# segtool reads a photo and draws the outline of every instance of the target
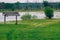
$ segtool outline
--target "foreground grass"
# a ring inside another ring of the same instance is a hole
[[[18,21],[19,24],[17,25],[13,24],[16,23],[14,21],[10,22],[7,22],[7,24],[0,24],[0,40],[60,40],[60,20],[56,20],[55,18],[55,20],[53,19],[51,20],[28,20]]]

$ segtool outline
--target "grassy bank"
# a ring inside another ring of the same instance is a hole
[[[44,10],[15,10],[13,11],[21,12],[40,12]],[[3,12],[12,11],[11,9],[1,9],[0,12]]]
[[[18,21],[19,24],[17,25],[13,24],[16,23],[14,21],[10,22],[7,22],[7,24],[0,24],[0,40],[60,40],[60,20],[58,19],[45,20],[47,19],[43,20],[26,20]]]
[[[36,10],[38,9],[34,10],[15,10],[13,11],[21,12],[44,12],[43,8],[42,10]],[[11,9],[1,9],[0,12],[3,12],[12,11]],[[54,9],[54,12],[60,12],[60,10],[58,10]]]

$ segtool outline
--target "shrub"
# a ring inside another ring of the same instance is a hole
[[[33,19],[37,19],[37,16],[33,15],[32,18]]]
[[[22,16],[21,19],[26,20],[30,20],[31,19],[31,15],[30,14],[26,14]]]
[[[47,18],[48,17],[50,20],[53,16],[53,9],[49,7],[45,7],[44,11]]]

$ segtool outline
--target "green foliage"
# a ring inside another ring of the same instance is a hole
[[[58,8],[60,9],[60,1],[58,4]]]
[[[43,1],[44,7],[47,7],[49,5],[48,1]]]
[[[22,16],[21,15],[21,19],[25,20],[36,19],[37,19],[37,16],[33,15],[33,16],[30,14],[26,14]]]
[[[37,19],[37,16],[33,15],[32,18],[33,19]]]
[[[54,12],[52,8],[48,7],[45,7],[44,11],[47,18],[48,17],[50,19],[54,16],[53,12]]]
[[[31,19],[31,15],[30,14],[26,14],[22,16],[21,19],[26,20],[30,20]]]
[[[49,3],[46,1],[42,2],[44,3],[27,3],[29,4],[25,3],[21,3],[19,2],[13,3],[9,3],[1,2],[0,5],[0,10],[4,11],[9,10],[7,11],[11,10],[12,11],[20,10],[24,11],[29,10],[42,10],[42,8],[46,7],[47,6],[51,7],[55,9],[60,9],[60,3],[59,2],[57,3]],[[53,4],[53,5],[52,6],[52,4]],[[44,7],[43,6],[44,4]],[[6,10],[4,10],[4,9],[5,9]]]

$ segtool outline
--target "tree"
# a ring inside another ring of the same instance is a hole
[[[43,1],[44,8],[45,6],[46,8],[49,4],[48,1]]]
[[[58,8],[60,9],[60,1],[58,4]]]
[[[48,17],[50,20],[53,16],[53,9],[49,7],[45,7],[44,11],[47,18]]]
[[[16,5],[14,4],[12,4],[12,11],[16,10]]]
[[[0,9],[4,9],[4,4],[6,3],[2,2],[0,4]]]
[[[20,2],[16,2],[15,4],[17,9],[20,9]]]

